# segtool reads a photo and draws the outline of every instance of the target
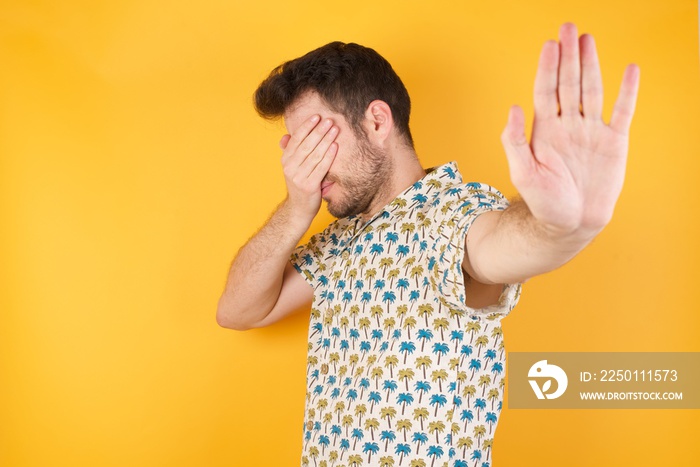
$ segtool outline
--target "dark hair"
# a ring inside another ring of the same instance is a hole
[[[325,45],[300,57],[286,62],[273,69],[270,74],[259,86],[254,95],[254,106],[261,117],[268,119],[274,119],[283,115],[289,106],[306,91],[315,90],[332,110],[343,115],[359,137],[364,134],[361,124],[369,103],[376,99],[386,102],[390,108],[398,132],[404,136],[412,148],[413,142],[409,128],[410,100],[407,90],[387,60],[372,49],[353,43],[345,43],[336,41]]]

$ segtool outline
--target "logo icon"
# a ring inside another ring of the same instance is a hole
[[[528,373],[528,378],[534,378],[547,379],[540,388],[537,379],[528,379],[529,382],[538,399],[555,399],[561,396],[566,390],[568,383],[568,379],[566,373],[558,366],[552,364],[548,364],[546,360],[541,360],[532,365]],[[551,388],[552,379],[556,381],[557,385],[555,392],[548,392]]]

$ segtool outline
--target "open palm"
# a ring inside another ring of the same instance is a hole
[[[640,72],[636,65],[629,65],[625,71],[619,95],[609,125],[602,121],[603,93],[599,62],[593,38],[589,34],[579,37],[575,26],[567,22],[560,29],[560,43],[549,41],[544,44],[535,81],[535,115],[530,143],[524,135],[524,114],[520,107],[512,106],[502,139],[508,159],[512,181],[535,218],[545,226],[565,233],[578,232],[596,232],[603,228],[610,219],[624,180],[629,138],[628,134],[636,102]]]

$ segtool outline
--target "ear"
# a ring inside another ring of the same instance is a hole
[[[381,100],[374,100],[369,104],[365,113],[365,127],[368,138],[377,144],[383,145],[386,140],[390,136],[394,126],[393,118],[391,110],[388,104]]]

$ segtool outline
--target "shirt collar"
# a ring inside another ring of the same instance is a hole
[[[422,178],[414,183],[397,196],[369,220],[363,223],[361,217],[354,215],[346,218],[349,224],[355,234],[360,232],[365,226],[372,223],[380,218],[388,218],[401,211],[406,211],[418,207],[422,207],[426,202],[434,200],[437,195],[449,186],[462,183],[462,177],[458,169],[456,161],[451,161],[442,165],[426,169],[426,175]]]
[[[371,222],[378,217],[387,217],[392,214],[424,203],[433,199],[445,188],[449,185],[453,185],[462,183],[462,177],[458,170],[456,161],[451,161],[447,163],[439,166],[427,168],[425,176],[411,185],[389,203],[368,222]]]

